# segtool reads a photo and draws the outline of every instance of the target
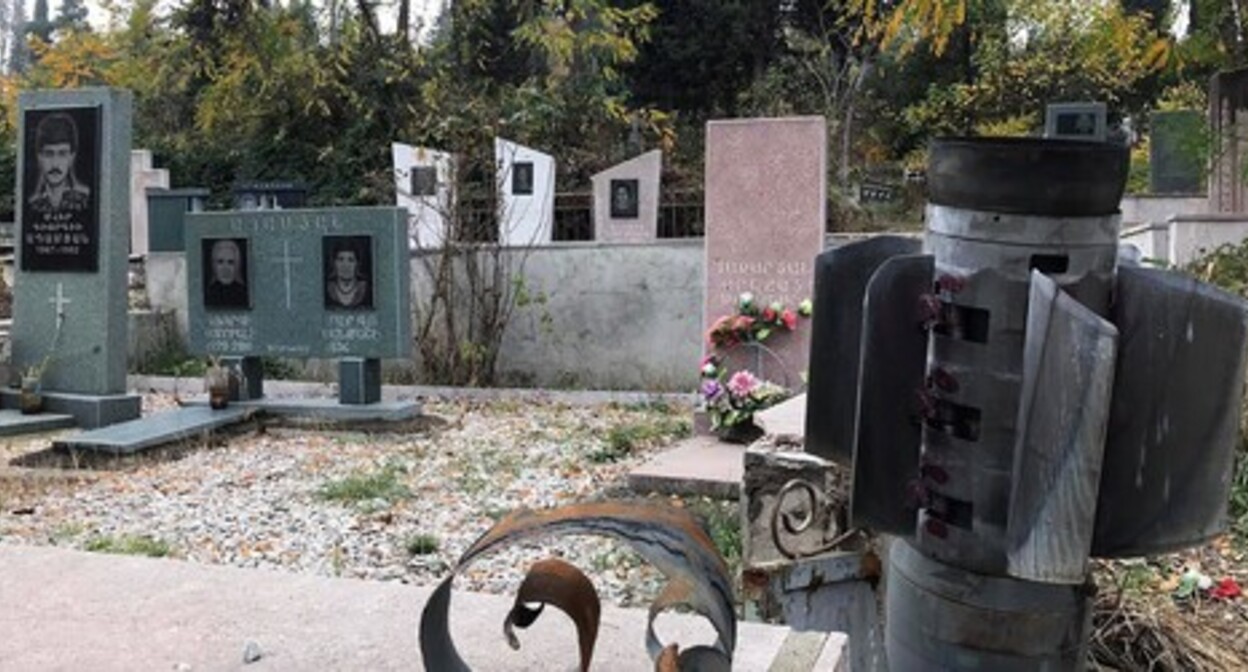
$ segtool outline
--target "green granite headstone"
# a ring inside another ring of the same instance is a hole
[[[410,274],[405,211],[397,207],[306,210],[274,210],[245,212],[187,213],[186,237],[190,348],[192,352],[225,356],[406,358],[411,352]]]
[[[1200,112],[1193,110],[1153,112],[1150,117],[1150,192],[1157,194],[1204,194],[1203,175],[1208,133],[1205,118]]]
[[[149,188],[146,192],[149,216],[148,240],[149,252],[181,252],[185,250],[184,240],[185,218],[186,213],[204,211],[204,202],[210,194],[209,189],[163,189]]]
[[[127,281],[130,217],[130,173],[132,96],[127,90],[92,89],[21,92],[19,100],[17,207],[18,256],[12,336],[12,361],[17,372],[46,361],[42,382],[44,391],[104,396],[124,394],[126,388],[127,318]],[[110,420],[124,419],[109,411]]]

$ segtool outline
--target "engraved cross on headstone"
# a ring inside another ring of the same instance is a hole
[[[59,330],[65,317],[65,305],[72,302],[69,298],[64,296],[63,287],[63,283],[57,282],[56,297],[47,299],[49,303],[54,303],[56,307],[56,326]]]
[[[273,260],[284,265],[285,295],[285,304],[287,310],[292,310],[291,265],[295,263],[302,263],[302,257],[291,257],[289,247],[289,239],[283,242],[283,255]]]

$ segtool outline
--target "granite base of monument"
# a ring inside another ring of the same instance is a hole
[[[9,437],[71,428],[75,426],[74,419],[71,415],[52,413],[24,414],[16,410],[6,409],[0,411],[0,437]]]
[[[141,396],[134,394],[99,395],[78,394],[46,391],[42,393],[44,413],[68,415],[72,417],[76,425],[85,429],[94,429],[139,418],[141,414]],[[19,409],[19,391],[15,389],[0,390],[0,409]]]
[[[263,398],[263,364],[260,357],[223,357],[221,360],[223,365],[230,370],[231,380],[229,400],[234,401],[245,401]]]
[[[339,364],[339,403],[351,405],[376,404],[381,401],[381,360],[374,358],[342,358]]]
[[[289,399],[265,398],[257,400],[230,402],[228,409],[240,408],[273,415],[331,421],[399,422],[414,419],[422,413],[421,402],[409,401],[382,402],[366,404],[344,404],[335,399],[309,399],[293,398]],[[190,407],[208,406],[207,397],[185,401]]]
[[[54,441],[53,447],[59,449],[84,450],[122,455],[134,453],[166,444],[200,438],[218,429],[247,420],[255,414],[249,409],[234,406],[221,410],[213,410],[206,407],[181,408],[156,414],[150,417],[117,424]]]

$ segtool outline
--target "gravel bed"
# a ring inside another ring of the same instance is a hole
[[[656,450],[688,431],[689,408],[603,406],[578,408],[548,404],[441,402],[425,405],[433,426],[415,433],[368,433],[284,426],[262,426],[184,451],[178,458],[150,457],[24,492],[5,485],[19,469],[6,467],[9,479],[0,481],[0,543],[52,545],[97,550],[142,537],[170,556],[188,561],[430,585],[442,579],[455,559],[500,516],[519,506],[541,507],[605,497],[630,497],[624,486],[627,472]],[[515,545],[472,564],[456,583],[458,588],[489,592],[513,592],[531,562],[554,554],[566,558],[590,576],[605,601],[625,606],[649,603],[657,591],[659,575],[623,546],[605,538],[577,537]],[[47,446],[47,437],[5,445],[0,460]],[[144,414],[175,405],[170,395],[145,395]],[[627,454],[615,455],[621,435],[630,439]]]

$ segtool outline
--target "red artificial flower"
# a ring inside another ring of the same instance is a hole
[[[782,319],[786,328],[793,331],[797,325],[797,315],[791,309],[786,309],[782,315]]]
[[[776,311],[769,307],[764,309],[762,313],[762,320],[767,323],[775,322],[777,316]]]
[[[1233,599],[1242,595],[1242,591],[1240,587],[1234,579],[1229,577],[1222,580],[1210,589],[1209,596],[1215,599]]]

